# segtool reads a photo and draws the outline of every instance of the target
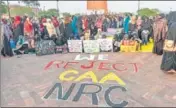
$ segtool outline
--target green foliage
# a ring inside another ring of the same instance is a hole
[[[28,7],[39,7],[40,5],[41,4],[37,1],[39,0],[20,0]]]
[[[43,16],[52,17],[52,15],[57,16],[58,16],[57,11],[56,9],[50,9],[46,11],[42,11],[38,13],[39,17]]]
[[[147,17],[152,16],[157,16],[155,15],[159,14],[159,10],[158,9],[154,9],[145,8],[141,9],[138,11],[138,13],[141,17],[142,16],[149,16]]]
[[[64,12],[66,13],[62,13],[63,17],[70,16],[72,15],[70,13]]]
[[[15,8],[10,10],[12,16],[14,16],[18,15],[22,16],[26,14],[28,14],[30,16],[34,16],[34,11],[33,13],[32,8],[28,7],[17,7]]]
[[[0,14],[3,14],[7,13],[7,9],[8,11],[7,6],[4,2],[0,1]]]

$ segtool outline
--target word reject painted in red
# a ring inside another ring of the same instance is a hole
[[[58,68],[62,68],[61,67],[65,69],[72,68],[76,66],[78,66],[82,69],[90,69],[97,68],[99,70],[109,70],[113,69],[113,70],[121,72],[123,71],[127,71],[128,69],[127,65],[125,65],[125,63],[115,63],[111,64],[113,63],[103,62],[98,63],[95,61],[88,61],[88,63],[86,64],[82,64],[78,61],[79,62],[72,62],[56,61],[52,61],[50,62],[45,66],[44,70],[46,70],[50,68],[50,67],[54,65]],[[134,70],[134,72],[138,72],[138,70],[139,64],[135,63],[126,63],[127,64],[133,66]]]

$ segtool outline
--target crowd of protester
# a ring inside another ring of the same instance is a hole
[[[175,49],[169,52],[164,50],[164,42],[167,38],[173,41],[175,46],[176,40],[176,12],[172,12],[168,15],[161,14],[154,17],[139,16],[127,14],[107,15],[79,15],[67,16],[63,18],[59,18],[52,16],[51,18],[47,17],[36,18],[27,16],[28,15],[22,16],[15,16],[9,20],[5,19],[2,19],[2,23],[3,25],[1,34],[3,46],[1,53],[4,56],[12,56],[15,54],[25,54],[31,52],[35,53],[35,45],[37,41],[41,39],[46,40],[50,39],[54,41],[56,45],[63,45],[67,44],[67,40],[81,40],[79,39],[86,40],[93,40],[97,39],[97,35],[101,35],[101,32],[108,32],[109,27],[114,29],[123,28],[123,32],[128,39],[132,38],[135,36],[140,40],[142,45],[146,45],[150,42],[150,38],[153,38],[154,44],[153,53],[158,55],[162,55],[164,51],[164,54],[161,68],[166,71],[171,70],[176,70],[176,56]],[[167,59],[171,58],[172,60]]]

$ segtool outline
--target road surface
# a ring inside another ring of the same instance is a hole
[[[176,75],[170,75],[163,73],[160,69],[160,65],[162,56],[158,56],[151,53],[110,53],[92,54],[92,60],[79,60],[79,53],[69,53],[67,54],[59,54],[49,55],[38,57],[32,54],[30,55],[24,55],[19,58],[15,57],[9,58],[1,58],[1,105],[5,107],[15,107],[19,106],[22,107],[26,106],[31,107],[44,107],[48,106],[55,107],[105,107],[114,106],[137,107],[160,107],[158,106],[167,107],[165,106],[171,107],[176,106]],[[81,57],[85,56],[89,57],[89,54],[80,54]],[[57,90],[51,91],[54,86],[55,86]],[[77,61],[75,59],[77,55]],[[104,57],[104,60],[101,59]]]

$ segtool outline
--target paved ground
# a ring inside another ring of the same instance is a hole
[[[96,65],[91,69],[82,69],[79,65],[88,63],[88,61],[79,61],[79,64],[73,65],[75,64],[69,65],[65,70],[63,67],[66,62],[76,62],[74,60],[77,54],[73,53],[74,54],[60,54],[37,57],[34,55],[25,55],[20,58],[15,57],[11,58],[1,58],[1,105],[6,107],[17,106],[44,106],[77,107],[86,106],[90,107],[105,106],[110,106],[108,103],[106,94],[110,87],[120,86],[116,81],[108,81],[103,84],[96,83],[103,88],[98,94],[98,105],[93,105],[91,95],[81,95],[81,98],[77,101],[73,101],[80,87],[84,83],[91,84],[91,80],[88,78],[81,81],[77,82],[75,87],[68,99],[65,100],[61,99],[57,99],[57,93],[55,90],[46,100],[44,97],[53,86],[55,84],[61,83],[63,87],[63,93],[65,94],[71,84],[76,81],[61,81],[59,78],[62,72],[71,69],[77,70],[79,72],[78,76],[73,74],[67,75],[67,78],[71,76],[77,78],[81,75],[89,70],[94,72],[96,76],[99,80],[106,75],[111,72],[118,76],[126,85],[124,87],[128,91],[124,92],[120,91],[120,89],[114,89],[109,93],[111,103],[118,104],[123,100],[129,103],[125,106],[131,107],[148,106],[156,106],[171,107],[176,106],[176,75],[168,75],[162,72],[160,69],[161,56],[157,56],[150,53],[108,53],[108,60],[102,62],[114,64],[115,63],[124,63],[124,66],[118,67],[118,70],[123,70],[125,66],[128,70],[122,71],[113,70],[112,65],[107,65],[101,68],[109,68],[109,70],[101,70],[96,67],[103,61],[96,61]],[[49,67],[45,71],[44,69],[47,64],[54,60],[61,60],[65,62],[58,68],[54,64]],[[93,92],[97,91],[97,86],[88,86],[83,92]],[[134,67],[131,63],[136,63],[137,65],[138,71],[136,72]]]

